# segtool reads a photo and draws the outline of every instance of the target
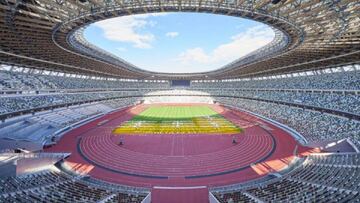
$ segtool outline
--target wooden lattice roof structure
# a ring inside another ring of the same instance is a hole
[[[0,0],[0,63],[42,69],[102,76],[138,79],[223,79],[276,74],[316,69],[334,66],[360,63],[360,2],[356,0],[281,0],[276,5],[270,0],[126,0]],[[92,45],[84,39],[82,33],[85,27],[94,22],[114,17],[143,13],[160,12],[170,11],[205,12],[234,16],[251,19],[267,24],[275,30],[275,38],[270,44],[242,58],[214,71],[192,74],[172,74],[151,72],[140,69],[123,60]]]

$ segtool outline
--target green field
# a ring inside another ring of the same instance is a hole
[[[229,134],[238,133],[242,130],[207,106],[154,106],[148,108],[128,121],[117,127],[113,132],[116,134],[167,134],[208,133]]]
[[[207,117],[211,116],[215,117],[220,116],[213,110],[207,106],[153,106],[155,107],[150,107],[145,110],[138,115],[137,115],[132,119],[133,121],[146,120],[164,122],[168,121],[181,120],[191,120],[192,118],[199,117]]]

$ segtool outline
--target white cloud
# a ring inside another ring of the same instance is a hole
[[[119,51],[121,52],[124,52],[128,50],[124,47],[119,47],[115,49]]]
[[[192,48],[187,50],[184,52],[180,53],[178,60],[184,63],[194,62],[199,63],[207,63],[209,60],[209,56],[205,53],[203,49],[199,47],[195,47],[197,48]]]
[[[179,54],[175,60],[180,62],[186,65],[194,63],[201,65],[209,65],[220,64],[224,65],[227,63],[237,59],[269,43],[274,38],[274,34],[270,27],[262,26],[256,26],[250,28],[243,32],[238,34],[231,37],[231,41],[227,43],[219,45],[214,49],[207,53],[201,47],[191,48]]]
[[[174,38],[176,37],[180,34],[178,32],[168,32],[165,34],[167,37]]]
[[[110,40],[114,41],[131,43],[133,47],[144,49],[151,48],[151,43],[155,40],[155,36],[151,33],[147,32],[141,32],[144,28],[149,27],[153,27],[156,25],[156,21],[151,21],[146,18],[153,16],[162,16],[166,14],[158,13],[160,14],[152,14],[134,15],[114,18],[98,22],[94,25],[102,29],[104,33],[104,37]]]

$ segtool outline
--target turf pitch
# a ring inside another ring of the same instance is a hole
[[[241,132],[241,128],[235,125],[216,112],[208,106],[154,106],[148,108],[128,121],[121,124],[121,125],[114,129],[113,133],[116,134],[206,134],[233,134]]]

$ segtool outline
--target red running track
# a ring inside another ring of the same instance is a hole
[[[292,161],[295,146],[299,145],[298,151],[302,153],[313,149],[300,146],[291,135],[275,126],[249,114],[215,105],[208,105],[213,109],[237,125],[245,129],[244,133],[235,135],[238,144],[232,144],[233,135],[181,134],[172,135],[164,134],[129,135],[123,137],[124,145],[119,147],[119,137],[112,134],[112,130],[121,123],[130,119],[136,114],[144,110],[149,105],[140,105],[125,109],[104,116],[69,132],[62,138],[58,144],[46,150],[53,152],[71,152],[71,156],[65,162],[74,170],[87,173],[93,177],[107,181],[129,185],[146,187],[161,186],[217,186],[237,183],[259,178],[271,172],[280,170]],[[99,121],[104,123],[98,127]]]

